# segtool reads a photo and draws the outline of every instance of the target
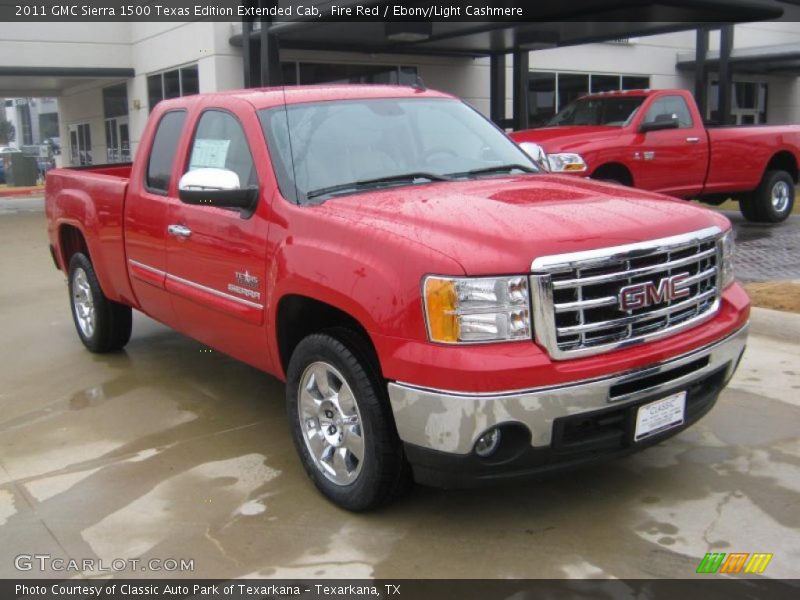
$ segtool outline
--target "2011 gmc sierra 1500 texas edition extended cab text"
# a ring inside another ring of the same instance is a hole
[[[250,90],[165,100],[154,108],[132,165],[53,170],[47,176],[46,207],[52,256],[68,279],[71,308],[79,337],[93,353],[121,349],[130,338],[132,307],[218,350],[285,380],[289,424],[304,468],[320,491],[344,508],[363,511],[393,498],[412,480],[447,487],[475,485],[580,465],[647,447],[681,431],[708,411],[735,370],[745,346],[750,300],[732,277],[732,227],[724,216],[680,201],[611,184],[538,172],[535,162],[488,120],[458,99],[433,91],[397,86],[332,86]]]
[[[605,180],[686,199],[697,199],[717,206],[729,198],[737,199],[744,218],[755,222],[776,223],[784,220],[792,213],[800,159],[800,125],[787,125],[706,127],[692,95],[687,90],[636,90],[590,94],[568,105],[542,128],[519,131],[510,135],[516,142],[535,144],[541,159],[545,160],[552,171]]]

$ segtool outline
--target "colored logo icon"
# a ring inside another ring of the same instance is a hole
[[[701,561],[696,571],[698,574],[737,574],[741,573],[752,574],[760,574],[764,572],[773,556],[773,553],[707,553]]]

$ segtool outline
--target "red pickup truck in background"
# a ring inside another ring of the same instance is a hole
[[[800,158],[800,126],[766,126],[706,127],[690,91],[676,90],[640,90],[600,93],[585,96],[565,108],[544,127],[511,133],[511,137],[519,143],[532,143],[539,146],[552,171],[576,174],[687,199],[697,199],[716,206],[730,198],[738,200],[743,217],[754,222],[781,222],[792,212]]]
[[[538,172],[535,162],[489,121],[460,100],[437,92],[399,86],[334,86],[253,90],[163,100],[154,108],[132,165],[52,170],[45,186],[50,250],[57,267],[67,275],[71,310],[79,338],[91,352],[118,351],[129,341],[132,308],[285,381],[289,425],[303,466],[320,492],[350,510],[365,510],[392,499],[412,480],[447,487],[486,483],[584,464],[646,448],[682,430],[708,412],[737,367],[745,345],[750,300],[732,276],[732,229],[725,216],[674,199],[609,184]]]

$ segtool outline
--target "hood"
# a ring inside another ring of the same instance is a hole
[[[518,143],[525,142],[532,142],[541,145],[547,153],[569,151],[573,145],[602,141],[609,138],[618,137],[621,131],[621,127],[605,126],[564,126],[562,127],[553,127],[525,130],[511,133],[510,137]]]
[[[541,256],[621,245],[690,232],[714,225],[726,230],[730,225],[724,216],[688,202],[620,186],[559,175],[528,175],[426,184],[369,192],[334,198],[317,207],[332,217],[348,220],[361,226],[382,230],[387,235],[398,235],[443,253],[461,264],[467,275],[527,273],[534,258]]]

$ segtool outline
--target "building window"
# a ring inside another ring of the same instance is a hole
[[[127,91],[127,84],[123,83],[107,87],[103,89],[104,122],[106,146],[106,161],[109,163],[130,162],[130,148]]]
[[[559,110],[589,92],[589,75],[559,73],[557,82]]]
[[[613,74],[589,73],[571,73],[531,71],[528,78],[529,96],[529,120],[532,126],[540,126],[545,124],[569,104],[587,93],[595,93],[634,89],[645,89],[650,86],[650,77]]]
[[[413,66],[397,65],[370,65],[327,63],[289,62],[283,62],[282,67],[283,80],[286,85],[307,85],[328,83],[410,85],[415,83],[417,79],[417,68]]]
[[[632,76],[622,76],[622,82],[621,89],[626,90],[630,90],[649,89],[650,85],[650,77]]]
[[[615,91],[620,89],[620,76],[616,75],[597,75],[591,74],[590,79],[591,93]]]
[[[28,98],[19,98],[15,100],[19,126],[21,130],[19,133],[19,141],[24,145],[33,145],[33,130],[30,107],[29,100]]]
[[[128,115],[127,94],[127,84],[123,83],[104,88],[102,91],[103,98],[104,118],[110,118]]]
[[[40,140],[45,140],[59,137],[59,132],[58,113],[41,113],[38,115],[39,121]]]
[[[736,81],[731,84],[731,112],[733,123],[737,125],[758,124],[767,124],[767,113],[768,83],[758,82]],[[707,117],[711,123],[721,123],[718,102],[718,81],[711,80],[709,88],[708,109]]]
[[[529,91],[528,99],[529,101],[529,122],[537,124],[544,123],[553,117],[556,113],[557,102],[556,97],[556,73],[530,72],[528,81]]]
[[[199,73],[197,64],[183,67],[147,76],[148,102],[151,111],[159,101],[166,99],[191,95],[199,93]]]

